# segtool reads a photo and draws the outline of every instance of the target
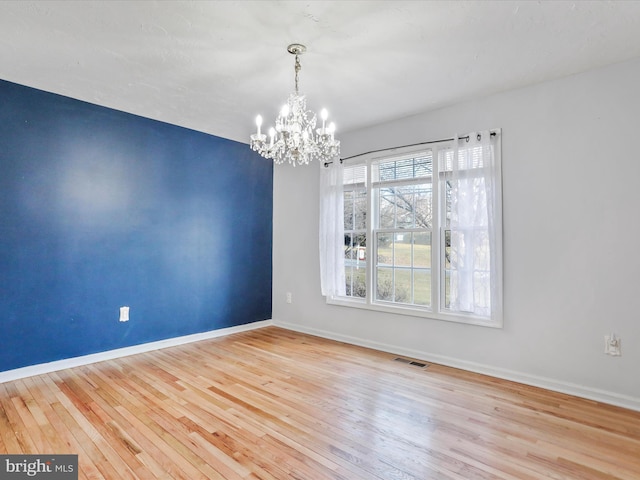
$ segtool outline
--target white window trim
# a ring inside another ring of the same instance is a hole
[[[366,185],[368,212],[366,224],[367,232],[366,258],[367,263],[366,278],[368,294],[366,299],[359,298],[327,296],[325,300],[328,304],[394,314],[495,328],[503,328],[503,316],[499,314],[498,318],[488,318],[462,312],[446,312],[441,309],[441,296],[444,292],[440,256],[444,233],[444,223],[441,210],[440,174],[438,162],[438,151],[452,145],[452,141],[433,142],[429,145],[418,147],[414,146],[387,150],[383,154],[376,152],[364,155],[348,166],[367,164],[367,174]],[[432,282],[432,294],[431,307],[417,307],[409,305],[397,304],[390,305],[386,302],[375,301],[369,291],[373,283],[374,267],[372,259],[374,252],[372,237],[374,232],[372,227],[374,206],[373,201],[372,163],[393,156],[424,152],[427,149],[432,149],[433,166],[434,172],[431,178],[433,195],[432,200],[433,222],[432,229],[431,264],[432,278],[437,278],[438,282]],[[502,272],[498,272],[498,288],[503,289]],[[502,240],[497,243],[497,253],[502,259]],[[491,131],[501,135],[500,128]],[[438,236],[438,241],[434,243],[432,239]],[[501,175],[501,168],[497,174]],[[502,305],[498,310],[502,312]],[[502,236],[502,224],[500,234]]]

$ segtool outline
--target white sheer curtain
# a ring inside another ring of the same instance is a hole
[[[321,164],[320,182],[319,237],[321,286],[322,296],[345,296],[344,240],[344,209],[343,186],[343,166],[339,161],[335,161],[327,167]]]
[[[502,244],[501,217],[502,212],[501,187],[500,136],[499,130],[493,138],[490,131],[469,134],[469,140],[454,141],[454,152],[450,174],[450,200],[451,204],[450,219],[450,287],[449,308],[454,311],[466,312],[502,321],[502,275],[501,252]]]

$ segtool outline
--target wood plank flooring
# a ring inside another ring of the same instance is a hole
[[[0,453],[78,454],[80,479],[313,479],[402,479],[532,479],[640,479],[640,413],[433,364],[421,368],[395,360],[396,356],[271,327],[0,384]]]

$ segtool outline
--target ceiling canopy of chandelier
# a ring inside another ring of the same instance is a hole
[[[333,122],[326,124],[328,113],[326,109],[322,109],[320,116],[322,123],[321,127],[316,128],[316,114],[312,111],[307,109],[305,96],[299,94],[298,83],[298,78],[301,67],[299,56],[306,52],[306,46],[299,44],[290,44],[287,49],[289,53],[295,55],[295,92],[289,95],[287,102],[282,108],[275,122],[275,128],[269,128],[269,141],[266,135],[261,132],[262,118],[259,114],[256,118],[257,132],[251,136],[250,147],[264,157],[273,160],[277,165],[288,161],[292,166],[306,164],[313,160],[328,162],[340,154],[340,142],[335,139],[335,126]]]

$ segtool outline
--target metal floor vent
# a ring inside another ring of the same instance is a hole
[[[403,363],[422,368],[424,368],[428,366],[427,364],[415,361],[411,361],[411,360],[400,357],[398,357],[393,360],[395,361]]]

